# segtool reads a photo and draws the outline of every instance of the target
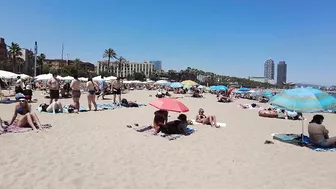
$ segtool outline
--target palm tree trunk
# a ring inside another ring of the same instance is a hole
[[[110,58],[112,57],[108,56],[108,74],[110,71]]]
[[[12,61],[13,65],[13,73],[16,73],[16,58],[13,54],[13,63]]]

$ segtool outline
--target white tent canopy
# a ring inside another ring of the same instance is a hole
[[[79,81],[88,81],[88,78],[81,77],[77,79],[81,80]]]
[[[75,79],[71,76],[65,76],[67,77],[63,77],[62,80],[71,80]]]
[[[37,81],[48,80],[52,78],[52,74],[48,73],[50,74],[42,74],[38,76],[35,77],[35,78]],[[57,76],[58,79],[64,79],[60,76]]]
[[[12,79],[17,78],[18,75],[14,73],[2,70],[0,70],[0,78]]]

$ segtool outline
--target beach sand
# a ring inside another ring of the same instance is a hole
[[[194,119],[200,107],[204,108],[206,115],[216,115],[219,122],[227,123],[226,127],[218,129],[200,125],[193,126],[198,130],[195,134],[172,141],[156,136],[145,136],[125,126],[131,124],[147,125],[152,123],[155,108],[148,106],[137,108],[123,108],[98,112],[85,112],[77,114],[55,114],[37,113],[42,123],[52,124],[52,128],[39,133],[32,132],[11,134],[4,134],[0,136],[0,189],[16,188],[20,189],[31,188],[37,189],[54,188],[106,188],[153,189],[161,188],[165,189],[190,188],[196,189],[228,188],[232,189],[267,188],[279,189],[290,188],[300,189],[335,188],[336,182],[333,178],[336,174],[335,165],[335,152],[318,152],[276,141],[272,144],[264,144],[265,140],[272,140],[271,133],[301,133],[301,121],[296,121],[261,118],[256,110],[245,110],[238,108],[238,104],[251,103],[251,101],[241,100],[228,104],[217,103],[214,95],[207,94],[205,99],[185,98],[179,99],[189,107],[190,112],[186,113],[189,119]],[[130,101],[135,100],[139,103],[146,103],[155,100],[154,91],[133,91],[123,96]],[[325,114],[325,124],[330,131],[330,135],[336,135],[335,114]],[[0,114],[2,119],[11,120],[14,104],[8,105],[0,104]],[[36,107],[41,103],[49,100],[41,98],[40,92],[36,92],[35,98],[40,100],[32,106]],[[83,106],[87,106],[86,95],[82,95],[81,101]],[[71,103],[71,99],[61,99],[63,105]],[[170,113],[170,121],[177,117],[178,113]],[[98,103],[108,103],[112,100],[99,100]],[[309,122],[313,114],[305,114]]]

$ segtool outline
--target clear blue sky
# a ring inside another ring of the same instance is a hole
[[[266,59],[272,58],[276,61],[285,60],[288,65],[288,81],[301,82],[330,85],[335,84],[336,56],[336,0],[284,0],[280,1],[266,0],[150,0],[57,0],[53,1],[41,0],[3,0],[0,5],[0,36],[5,38],[7,43],[16,42],[25,48],[32,48],[35,40],[39,42],[39,52],[45,53],[48,58],[61,58],[61,44],[65,43],[65,53],[69,54],[70,59],[77,58],[95,63],[102,58],[103,51],[107,48],[113,48],[120,55],[131,61],[162,60],[164,69],[182,69],[188,66],[231,76],[247,77],[252,76],[263,76],[263,64]]]

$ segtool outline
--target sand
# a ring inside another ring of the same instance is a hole
[[[155,108],[149,106],[137,108],[127,108],[98,112],[86,112],[78,114],[64,114],[52,115],[38,112],[39,119],[44,123],[52,124],[52,128],[39,133],[31,132],[16,134],[5,134],[0,136],[0,189],[16,188],[21,189],[30,188],[39,189],[52,188],[115,188],[145,189],[158,188],[171,189],[181,188],[186,189],[190,188],[197,189],[228,188],[232,189],[263,188],[283,189],[288,188],[302,189],[319,188],[335,188],[336,181],[332,178],[336,175],[334,162],[335,152],[319,152],[274,141],[274,144],[264,144],[264,140],[272,140],[271,133],[300,133],[301,127],[301,122],[297,121],[270,119],[258,117],[256,110],[243,110],[236,106],[241,103],[252,103],[246,100],[239,100],[230,104],[217,103],[215,96],[209,94],[203,99],[185,98],[179,99],[191,109],[187,114],[189,119],[194,119],[200,107],[204,108],[206,114],[213,114],[217,116],[218,121],[227,123],[226,127],[218,129],[196,124],[197,133],[172,141],[153,136],[147,137],[125,126],[136,123],[143,125],[151,124]],[[130,100],[136,100],[140,103],[148,103],[156,98],[148,96],[155,91],[135,91],[123,96]],[[15,105],[0,104],[0,114],[2,119],[9,120]],[[330,131],[330,135],[336,135],[334,124],[336,120],[335,114],[325,114],[325,124]],[[39,103],[33,104],[34,108],[46,100],[42,98],[39,91],[34,94],[39,99]],[[87,107],[86,96],[82,96],[81,103]],[[63,104],[69,104],[71,99],[62,99]],[[179,115],[171,112],[171,121]],[[309,121],[313,114],[304,114]],[[99,100],[100,103],[112,102]]]

